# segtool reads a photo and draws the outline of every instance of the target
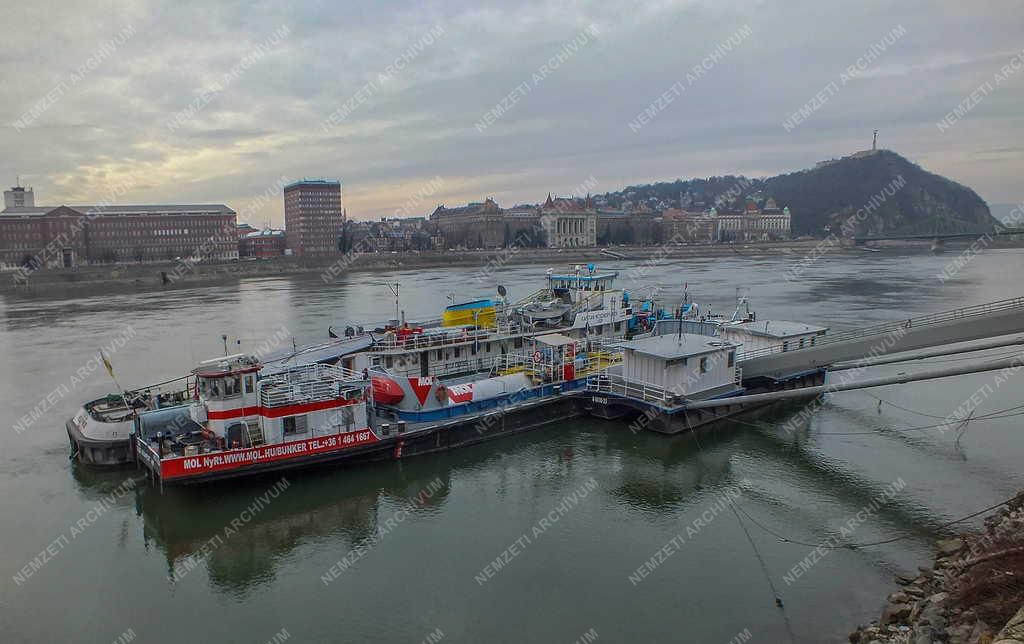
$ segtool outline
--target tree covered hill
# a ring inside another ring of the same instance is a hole
[[[891,150],[862,152],[835,160],[819,163],[815,168],[767,178],[752,179],[733,175],[633,186],[603,196],[609,208],[628,206],[645,208],[678,207],[694,210],[716,207],[720,210],[740,210],[749,199],[761,204],[771,197],[780,207],[788,206],[792,214],[793,235],[822,235],[826,226],[835,228],[849,221],[857,222],[853,230],[857,235],[898,234],[932,234],[950,232],[978,232],[991,230],[997,223],[985,202],[970,188],[925,170]],[[869,204],[869,212],[853,217]]]

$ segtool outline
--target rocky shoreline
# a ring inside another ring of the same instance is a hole
[[[903,587],[891,594],[879,619],[854,631],[849,637],[851,644],[929,644],[936,642],[955,644],[1024,644],[1024,491],[1013,500],[1000,508],[985,520],[983,532],[965,534],[938,542],[934,563],[931,567],[921,566],[917,576],[898,575],[895,581]]]

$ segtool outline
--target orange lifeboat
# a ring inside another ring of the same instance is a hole
[[[404,397],[404,393],[400,386],[393,380],[389,378],[381,376],[373,376],[371,379],[374,402],[386,405],[394,405],[401,401]]]

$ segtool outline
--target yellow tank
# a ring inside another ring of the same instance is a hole
[[[452,305],[446,307],[442,317],[442,326],[449,327],[455,326],[472,325],[483,327],[493,327],[496,322],[496,311],[494,302],[488,299]]]

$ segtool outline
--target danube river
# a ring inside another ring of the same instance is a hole
[[[128,388],[181,375],[201,360],[221,354],[225,334],[233,352],[292,337],[301,345],[325,339],[328,327],[391,318],[395,304],[385,282],[401,281],[401,307],[412,317],[436,317],[452,292],[458,300],[491,295],[496,278],[464,267],[343,276],[329,285],[316,277],[263,278],[200,288],[108,294],[99,289],[54,301],[35,296],[0,298],[0,545],[0,640],[7,642],[307,642],[675,642],[786,641],[841,641],[856,624],[878,616],[895,575],[928,563],[942,524],[1024,489],[1024,447],[1017,417],[973,421],[962,433],[929,429],[980,389],[977,416],[1022,404],[1024,371],[996,385],[992,373],[831,396],[815,413],[794,424],[800,406],[691,435],[632,434],[625,425],[586,418],[452,452],[361,468],[320,470],[160,493],[142,483],[126,483],[137,471],[93,471],[72,465],[63,424],[80,403],[116,389],[95,353],[107,345],[118,382]],[[637,263],[611,262],[625,288],[660,282],[675,298],[684,282],[703,308],[731,313],[739,286],[761,318],[808,321],[842,329],[1024,294],[1024,252],[1013,250],[985,252],[945,283],[936,276],[956,256],[890,251],[875,253],[836,252],[819,259],[796,280],[785,279],[797,256],[715,258],[664,263],[638,277]],[[541,287],[547,266],[514,266],[496,272],[514,299]],[[776,534],[810,544],[896,540],[885,545],[812,554],[811,546],[781,541]],[[721,499],[729,496],[747,516],[742,521]],[[879,367],[888,374],[925,365]],[[785,602],[784,614],[774,603],[772,585]],[[949,356],[928,362],[950,366]]]

